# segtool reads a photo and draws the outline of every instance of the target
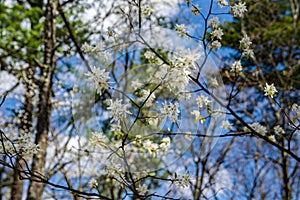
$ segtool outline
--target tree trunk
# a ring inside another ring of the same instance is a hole
[[[48,144],[47,142],[50,123],[51,104],[52,84],[52,77],[56,64],[55,48],[56,42],[56,14],[57,10],[58,0],[47,0],[46,10],[45,35],[45,46],[44,63],[41,67],[41,75],[39,85],[39,98],[38,107],[36,135],[35,143],[38,144],[40,149],[38,153],[33,156],[32,166],[32,170],[36,175],[41,174],[43,175],[45,172],[46,152]],[[30,182],[27,194],[27,199],[32,200],[41,200],[44,188],[44,184],[40,182],[30,181]]]
[[[28,82],[24,82],[25,88],[26,88],[25,92],[24,113],[22,117],[21,118],[20,129],[19,135],[21,136],[27,133],[30,133],[32,128],[32,121],[33,103],[34,93],[33,84],[33,80],[34,70],[31,66],[25,73],[26,73],[26,77],[28,78]],[[24,182],[20,177],[20,171],[24,170],[25,164],[20,156],[22,156],[23,155],[18,155],[15,162],[15,167],[13,173],[13,180],[11,194],[11,200],[18,200],[22,199],[23,193],[23,186]]]

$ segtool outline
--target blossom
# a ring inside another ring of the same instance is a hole
[[[211,35],[213,39],[216,38],[220,40],[222,39],[223,34],[224,34],[222,29],[220,28],[218,28],[214,30],[211,32]]]
[[[201,95],[197,97],[196,101],[199,108],[203,108],[203,107],[208,105],[208,103],[209,105],[211,101],[209,100],[207,96]]]
[[[244,54],[242,55],[248,58],[253,58],[254,57],[254,53],[252,49],[244,49],[242,54]]]
[[[198,15],[202,12],[200,10],[202,9],[197,6],[199,5],[193,5],[193,8],[191,10],[192,13],[197,16]]]
[[[266,86],[264,88],[265,96],[270,96],[272,99],[275,95],[276,96],[277,91],[278,92],[273,83],[270,85],[267,83],[266,82]]]
[[[159,148],[158,144],[154,143],[150,140],[148,140],[150,139],[146,140],[143,144],[144,149],[149,152],[149,153],[151,156],[155,156],[157,152],[157,151]]]
[[[161,145],[160,143],[159,148],[163,151],[169,150],[167,149],[170,147],[170,143],[171,141],[169,137],[165,137],[167,138],[163,138],[161,141]]]
[[[263,135],[264,135],[268,132],[267,131],[266,127],[262,125],[257,122],[254,123],[250,125],[254,130],[255,131],[260,134]],[[246,126],[244,129],[245,132],[250,132],[250,131]]]
[[[101,95],[103,90],[108,89],[109,87],[109,85],[108,80],[110,79],[109,74],[109,72],[106,72],[105,69],[102,69],[102,70],[99,68],[93,67],[91,72],[87,73],[86,76],[88,76],[88,80],[91,81],[95,86],[98,94],[99,93]]]
[[[232,128],[232,124],[227,120],[226,120],[222,122],[222,126],[224,129],[231,130]]]
[[[241,66],[241,61],[239,60],[240,61],[236,61],[232,64],[230,72],[231,71],[232,72],[239,73],[243,71],[242,64]]]
[[[160,109],[163,115],[165,115],[171,119],[173,123],[178,122],[179,109],[178,108],[179,106],[177,102],[173,104],[172,103],[166,104],[168,103],[163,103],[163,108]]]
[[[214,29],[218,26],[219,22],[219,18],[217,17],[213,17],[209,22],[209,27],[213,28]]]
[[[148,50],[148,52],[147,50],[144,54],[144,57],[149,60],[152,60],[156,58],[156,56],[153,52]]]
[[[217,80],[216,77],[209,77],[208,83],[210,87],[215,88],[216,88],[220,85],[219,84]]]
[[[268,139],[274,142],[276,142],[276,139],[274,135],[270,135],[269,137],[268,135]]]
[[[275,134],[280,135],[286,134],[285,133],[285,132],[281,126],[279,125],[278,125],[274,127],[274,130]]]
[[[140,195],[144,195],[148,192],[148,188],[146,184],[142,184],[144,185],[139,185],[141,186],[137,187],[137,190]]]
[[[244,50],[247,49],[249,49],[251,44],[252,44],[250,37],[246,34],[245,33],[243,37],[240,41],[240,48]]]
[[[181,35],[186,35],[187,34],[186,27],[184,24],[178,25],[177,23],[175,26],[175,30]]]
[[[228,4],[227,0],[218,0],[218,3],[221,7],[228,6]]]
[[[221,43],[217,40],[216,40],[212,42],[209,47],[212,49],[220,49],[221,47]]]
[[[149,6],[147,5],[143,7],[142,8],[142,13],[145,15],[151,15],[153,13],[153,9]]]
[[[300,115],[300,106],[295,103],[292,105],[292,111],[296,113],[297,117],[298,116]]]
[[[98,186],[98,182],[94,179],[92,179],[92,181],[91,179],[89,183],[91,188],[97,188]]]
[[[176,181],[175,183],[180,187],[188,187],[190,184],[191,179],[190,175],[186,173],[186,174],[179,176],[179,177]]]
[[[233,16],[236,17],[243,17],[245,12],[247,12],[247,10],[246,3],[239,2],[239,3],[234,5],[231,7]]]
[[[120,120],[125,118],[126,116],[126,114],[132,114],[131,112],[127,110],[130,105],[128,104],[122,104],[122,99],[112,100],[111,98],[108,103],[109,105],[110,106],[106,109],[110,110],[112,118],[111,122],[116,121],[116,122],[120,122]]]

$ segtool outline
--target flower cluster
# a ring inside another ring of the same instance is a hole
[[[178,108],[179,106],[178,102],[173,103],[175,104],[171,103],[167,104],[168,103],[163,103],[163,107],[160,109],[162,114],[170,118],[174,124],[175,123],[178,122],[178,117],[179,113],[180,113]]]
[[[270,86],[267,82],[264,88],[265,96],[271,96],[269,97],[274,98],[274,95],[275,97],[277,92],[278,92],[276,88],[273,83],[272,83]]]
[[[112,117],[111,122],[115,122],[120,123],[120,121],[126,117],[126,114],[132,114],[129,110],[128,112],[128,107],[130,107],[130,105],[128,104],[124,104],[122,103],[122,99],[117,99],[115,100],[109,99],[108,103],[109,105],[110,106],[106,109],[110,110],[111,116]]]
[[[175,29],[180,35],[186,35],[187,34],[186,27],[184,24],[179,24],[181,25],[176,24]]]
[[[226,120],[222,122],[222,126],[224,129],[231,130],[232,128],[232,124],[227,120]]]
[[[250,126],[258,133],[262,135],[266,135],[267,131],[266,127],[262,125],[257,122],[254,123],[250,125]],[[250,132],[250,131],[246,126],[244,129],[244,132]]]
[[[204,108],[202,107],[207,106],[211,103],[211,99],[210,101],[207,96],[201,95],[199,95],[196,100],[197,104],[199,108]]]
[[[146,184],[142,184],[144,185],[139,185],[141,186],[137,187],[137,190],[140,195],[144,195],[148,192],[148,188]]]
[[[218,4],[222,7],[227,6],[229,5],[227,1],[228,0],[218,0]]]
[[[212,41],[209,47],[212,49],[217,49],[221,48],[221,42],[220,42],[222,38],[223,34],[224,35],[223,31],[224,30],[218,27],[219,19],[216,17],[215,17],[213,18],[209,21],[209,25],[212,29],[212,32],[210,34]]]
[[[296,104],[293,104],[292,107],[292,111],[296,113],[296,116],[300,116],[300,106]]]
[[[245,12],[247,12],[247,9],[246,4],[247,3],[243,2],[244,3],[240,2],[236,4],[231,7],[233,16],[236,17],[243,17]]]
[[[91,179],[89,183],[91,188],[97,188],[98,187],[98,183],[95,179]]]
[[[101,95],[103,90],[108,89],[109,87],[109,82],[108,82],[110,78],[109,76],[109,72],[106,72],[105,69],[102,69],[94,67],[91,69],[92,71],[86,74],[88,80],[92,82],[93,82],[94,86],[96,87],[97,93]]]
[[[283,128],[279,125],[278,125],[274,127],[274,130],[275,134],[281,136],[285,134],[285,132]]]
[[[234,73],[237,73],[238,74],[242,72],[243,70],[243,68],[241,64],[241,63],[240,59],[239,61],[236,61],[232,64],[231,69],[230,71]]]
[[[254,53],[252,49],[250,47],[252,43],[250,37],[248,37],[248,35],[244,33],[244,35],[242,39],[240,41],[240,48],[242,49],[243,53],[243,55],[247,57],[248,58],[254,57]]]
[[[176,182],[175,182],[178,186],[183,188],[188,187],[190,186],[191,178],[189,174],[187,172],[186,174],[180,175],[179,176],[176,180]]]

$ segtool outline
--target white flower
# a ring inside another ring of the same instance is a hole
[[[196,101],[199,108],[203,108],[203,107],[208,105],[208,103],[209,105],[211,101],[209,100],[207,96],[201,95],[197,97]]]
[[[148,192],[148,188],[146,184],[142,184],[144,185],[140,185],[137,189],[137,190],[140,195],[144,195]]]
[[[219,22],[219,18],[217,17],[213,17],[209,22],[209,27],[213,28],[214,29],[218,26]]]
[[[270,135],[269,137],[268,135],[268,139],[274,142],[276,142],[276,139],[274,135]]]
[[[179,109],[178,108],[179,106],[177,102],[173,103],[175,104],[169,103],[170,104],[164,103],[163,104],[163,108],[160,109],[163,115],[165,115],[171,119],[173,123],[178,122]]]
[[[142,13],[145,15],[151,15],[153,13],[153,9],[149,6],[147,5],[143,7],[142,8]]]
[[[266,82],[266,86],[264,88],[265,96],[270,96],[272,99],[275,95],[276,96],[277,91],[278,92],[273,83],[270,85],[267,83]]]
[[[113,122],[115,121],[119,123],[120,121],[126,117],[126,114],[133,114],[127,110],[130,105],[128,104],[122,104],[122,99],[112,100],[111,98],[108,103],[109,105],[110,106],[106,109],[110,110],[110,111],[112,118],[111,122]]]
[[[179,176],[176,182],[174,183],[177,183],[178,186],[183,188],[188,187],[189,187],[191,179],[190,175],[189,174],[186,174]]]
[[[244,3],[240,2],[239,3],[234,5],[230,8],[232,8],[232,13],[234,17],[243,17],[245,12],[247,12],[247,8],[245,2]]]
[[[192,13],[197,16],[198,15],[202,12],[200,10],[202,9],[197,6],[199,5],[193,5],[193,8],[191,10]]]
[[[252,49],[244,49],[242,54],[244,54],[242,55],[248,58],[253,58],[254,57],[254,53]]]
[[[146,105],[147,106],[151,106],[156,97],[154,92],[150,93],[152,92],[149,90],[142,90],[142,95],[141,100],[144,102],[147,98]]]
[[[149,139],[147,140],[144,142],[143,141],[143,146],[146,151],[152,156],[155,156],[156,155],[159,148],[158,144],[154,143],[150,140]]]
[[[227,0],[218,0],[218,5],[219,3],[220,7],[228,6],[228,4]]]
[[[156,56],[153,52],[148,50],[148,51],[145,52],[144,55],[146,59],[151,60],[155,59],[156,57]]]
[[[92,145],[107,146],[105,145],[109,142],[108,140],[104,135],[102,132],[92,132],[92,137],[90,139]]]
[[[86,43],[84,43],[81,48],[82,51],[86,53],[92,53],[93,47]]]
[[[217,79],[214,77],[210,77],[208,82],[209,86],[213,88],[217,88],[219,85]]]
[[[300,114],[300,106],[294,103],[292,106],[292,111],[294,111],[298,117]]]
[[[226,120],[222,122],[222,126],[224,129],[231,130],[232,128],[232,124],[227,120]]]
[[[181,35],[186,35],[187,34],[186,27],[184,24],[178,25],[177,23],[175,26],[175,30]]]
[[[244,34],[243,38],[240,40],[240,48],[244,50],[245,49],[249,49],[252,43],[250,37],[249,38],[247,34]]]
[[[216,38],[220,40],[221,40],[223,35],[224,35],[223,32],[224,31],[220,28],[218,28],[216,29],[211,32],[212,39]]]
[[[267,130],[265,126],[261,125],[257,122],[254,123],[250,125],[257,133],[258,133],[262,135],[265,135],[267,132]],[[244,129],[245,132],[250,132],[250,131],[246,126]]]
[[[105,69],[102,69],[94,67],[91,70],[93,71],[88,73],[85,75],[89,77],[87,79],[93,83],[96,88],[98,94],[99,93],[101,95],[103,90],[107,89],[109,88],[109,84],[108,82],[110,78],[109,76],[109,72],[106,72]]]
[[[161,145],[160,143],[159,148],[163,151],[165,151],[169,148],[170,144],[171,141],[169,137],[166,137],[161,140]]]
[[[278,125],[274,127],[274,130],[275,134],[280,135],[286,134],[285,133],[285,132],[281,126],[279,125]]]
[[[216,40],[212,42],[209,47],[212,49],[220,49],[221,47],[221,43],[217,40]]]
[[[135,90],[139,89],[143,84],[138,81],[140,80],[133,80],[131,83],[132,88]]]
[[[241,66],[241,61],[239,60],[240,61],[236,61],[232,64],[230,72],[231,71],[232,72],[239,73],[243,71],[242,64]]]
[[[97,188],[98,186],[98,182],[94,179],[92,179],[92,181],[91,179],[89,183],[91,188]]]
[[[198,120],[199,119],[201,115],[199,111],[200,110],[194,110],[190,113],[193,115],[194,115],[196,120]]]

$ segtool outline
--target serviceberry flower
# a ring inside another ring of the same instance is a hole
[[[87,76],[89,77],[87,79],[93,83],[96,88],[97,93],[101,95],[103,90],[108,89],[109,87],[109,82],[108,82],[110,78],[109,76],[109,72],[106,72],[105,69],[101,69],[99,68],[93,67],[91,72],[86,73],[86,77]]]
[[[222,126],[224,129],[231,130],[232,128],[232,124],[227,120],[226,120],[222,122]]]
[[[221,47],[221,43],[217,40],[216,40],[212,42],[209,47],[212,49],[220,49]]]
[[[137,190],[140,195],[144,195],[148,192],[148,188],[146,184],[142,184],[144,185],[139,185],[141,186],[137,187]]]
[[[207,96],[201,95],[197,97],[196,101],[199,108],[203,108],[203,107],[208,105],[208,103],[209,105],[211,101],[209,100]]]
[[[236,17],[243,17],[245,12],[247,12],[247,10],[246,3],[239,2],[239,3],[234,5],[231,7],[233,16]]]
[[[223,34],[223,30],[220,28],[218,28],[214,30],[211,32],[211,35],[212,39],[216,38],[220,40],[222,39]]]
[[[213,29],[217,28],[217,27],[219,23],[219,18],[217,17],[213,17],[209,22],[209,27],[213,28]]]
[[[97,188],[98,186],[98,182],[94,179],[92,179],[92,181],[91,179],[89,183],[91,188]]]
[[[231,69],[230,71],[235,73],[239,73],[243,71],[242,64],[241,66],[241,61],[239,60],[240,61],[236,61],[232,64]]]
[[[218,5],[219,3],[220,7],[228,6],[229,5],[227,1],[225,0],[218,0]]]
[[[262,135],[266,135],[267,131],[266,127],[262,125],[257,122],[254,123],[250,125],[250,126],[258,133]],[[244,132],[250,132],[250,131],[246,126],[244,129]]]
[[[187,173],[186,174],[179,176],[175,183],[180,187],[185,188],[185,187],[189,187],[191,179],[190,175]]]
[[[240,48],[244,50],[247,49],[249,49],[252,43],[252,42],[249,36],[248,36],[245,32],[243,37],[240,41]]]
[[[119,123],[120,121],[126,117],[126,114],[132,114],[131,112],[127,110],[130,105],[128,104],[123,104],[121,99],[114,100],[110,99],[108,103],[109,105],[110,106],[106,109],[110,110],[112,118],[111,122],[113,122],[115,121]]]
[[[285,134],[285,132],[281,126],[279,125],[278,125],[274,127],[274,131],[276,135],[281,135]]]
[[[183,24],[180,25],[176,24],[175,29],[180,35],[186,35],[187,33],[186,28],[187,27]]]
[[[270,96],[272,99],[275,95],[276,96],[277,91],[278,92],[273,83],[270,85],[267,83],[266,82],[266,86],[264,88],[265,96]]]
[[[179,109],[178,108],[179,106],[177,102],[173,104],[172,103],[166,104],[168,103],[163,103],[163,108],[160,109],[163,115],[165,115],[171,119],[173,123],[178,122]]]

